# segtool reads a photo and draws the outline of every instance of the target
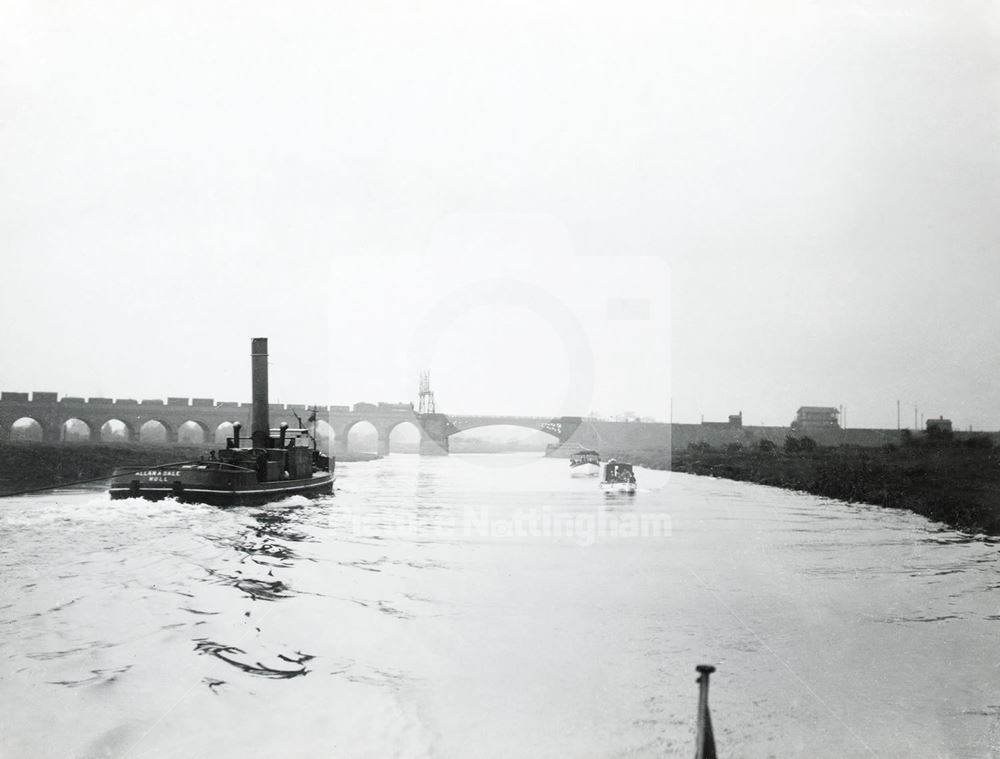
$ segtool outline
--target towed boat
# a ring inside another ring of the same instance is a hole
[[[286,424],[271,430],[269,420],[267,362],[267,338],[253,338],[252,343],[252,404],[250,437],[241,437],[242,424],[234,423],[232,437],[227,439],[226,448],[212,453],[208,459],[154,467],[117,468],[112,475],[110,494],[112,499],[141,498],[154,501],[170,497],[179,501],[223,506],[256,505],[296,495],[312,496],[327,495],[333,492],[333,461],[317,451],[315,437],[303,428],[291,428]]]
[[[637,486],[632,464],[628,463],[620,463],[611,458],[604,466],[604,473],[600,485],[602,490],[607,494],[620,493],[635,494]]]
[[[600,472],[600,461],[599,452],[592,450],[581,450],[574,453],[570,456],[570,477],[588,477],[597,476]]]

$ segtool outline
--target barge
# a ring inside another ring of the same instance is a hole
[[[233,436],[227,439],[226,447],[211,454],[209,459],[155,467],[116,468],[112,476],[110,494],[112,499],[141,498],[155,501],[170,497],[182,502],[229,506],[257,505],[297,495],[312,497],[333,494],[333,460],[318,452],[314,435],[304,428],[291,428],[286,424],[271,430],[269,419],[267,361],[267,338],[253,338],[251,354],[252,370],[252,392],[251,433],[249,437],[241,436],[242,424],[233,423]]]

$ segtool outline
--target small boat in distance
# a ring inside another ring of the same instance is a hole
[[[252,386],[251,437],[241,437],[241,424],[233,424],[233,437],[228,439],[226,448],[212,453],[208,459],[154,467],[129,467],[116,469],[112,476],[110,495],[112,499],[141,498],[154,501],[172,497],[179,501],[223,506],[256,505],[296,495],[312,496],[332,494],[333,490],[332,460],[317,450],[314,436],[305,429],[294,429],[283,423],[278,429],[270,429],[269,417],[267,363],[267,338],[252,338]]]
[[[592,450],[582,449],[570,455],[570,477],[588,477],[597,476],[600,472],[600,461],[599,452]]]
[[[603,491],[607,494],[619,493],[634,494],[636,490],[636,480],[631,463],[620,463],[611,458],[604,466],[604,475],[600,484]]]

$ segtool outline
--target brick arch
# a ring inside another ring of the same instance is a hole
[[[180,429],[185,425],[194,424],[199,428],[202,434],[202,443],[207,444],[214,444],[217,428],[213,428],[205,422],[199,419],[189,418],[177,425],[177,435],[179,440]],[[168,429],[168,435],[170,434]]]
[[[177,427],[165,419],[161,416],[156,416],[142,419],[137,423],[137,427],[138,439],[141,443],[141,438],[142,428],[149,423],[156,422],[163,426],[166,432],[166,443],[176,443],[177,439]]]
[[[46,441],[50,439],[50,435],[51,427],[44,422],[40,417],[29,414],[22,414],[15,417],[11,417],[6,420],[4,424],[4,430],[8,439],[13,439],[13,428],[16,423],[25,419],[32,421],[37,425],[41,432],[41,440]]]
[[[96,440],[104,439],[101,436],[104,426],[110,422],[115,421],[119,422],[125,427],[126,433],[126,438],[129,442],[138,440],[138,428],[133,424],[131,424],[120,416],[109,416],[98,418],[92,431],[96,431]]]
[[[380,453],[387,455],[390,453],[392,432],[400,426],[405,424],[409,424],[416,430],[419,435],[419,441],[422,442],[431,439],[417,418],[409,419],[403,418],[386,423],[384,427],[380,429]]]
[[[410,424],[420,432],[422,436],[426,435],[417,418],[412,419],[402,418],[386,423],[385,428],[384,426],[386,436],[389,437],[396,428],[402,424]]]
[[[231,438],[233,434],[233,425],[237,420],[227,420],[218,423],[211,432],[211,440],[215,443],[221,445],[225,445],[227,439]]]
[[[78,416],[68,416],[59,423],[60,440],[65,441],[66,439],[67,426],[71,422],[75,421],[84,424],[87,428],[87,440],[91,441],[95,441],[95,422],[93,418],[89,418]],[[98,440],[99,439],[100,427],[96,427]]]
[[[349,449],[349,435],[351,430],[360,423],[368,423],[375,429],[378,440],[377,448],[381,450],[383,437],[383,429],[377,420],[362,416],[351,419],[346,422],[339,428],[331,426],[334,430],[335,435],[334,440],[336,450],[346,453]]]
[[[315,435],[317,444],[326,454],[334,449],[337,439],[337,430],[330,422],[324,419],[318,419],[315,426]],[[320,442],[320,438],[326,438],[326,445],[321,447]]]
[[[366,422],[372,425],[378,431],[378,424],[373,420],[363,417],[358,417],[345,422],[340,429],[335,430],[335,433],[338,438],[341,437],[341,430],[343,431],[342,435],[345,440],[353,428],[359,423]]]

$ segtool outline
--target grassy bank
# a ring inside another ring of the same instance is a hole
[[[871,448],[849,447],[822,448],[796,441],[789,450],[766,446],[746,449],[733,446],[723,451],[698,445],[672,455],[642,453],[630,456],[633,462],[644,466],[750,482],[806,492],[827,497],[909,510],[961,529],[1000,534],[1000,453],[986,437],[960,442],[949,439],[930,439],[921,436],[900,447]]]
[[[108,476],[117,466],[149,466],[196,459],[209,450],[209,446],[188,446],[115,443],[78,443],[56,444],[27,442],[0,444],[0,495],[32,488],[65,484],[80,480]]]

